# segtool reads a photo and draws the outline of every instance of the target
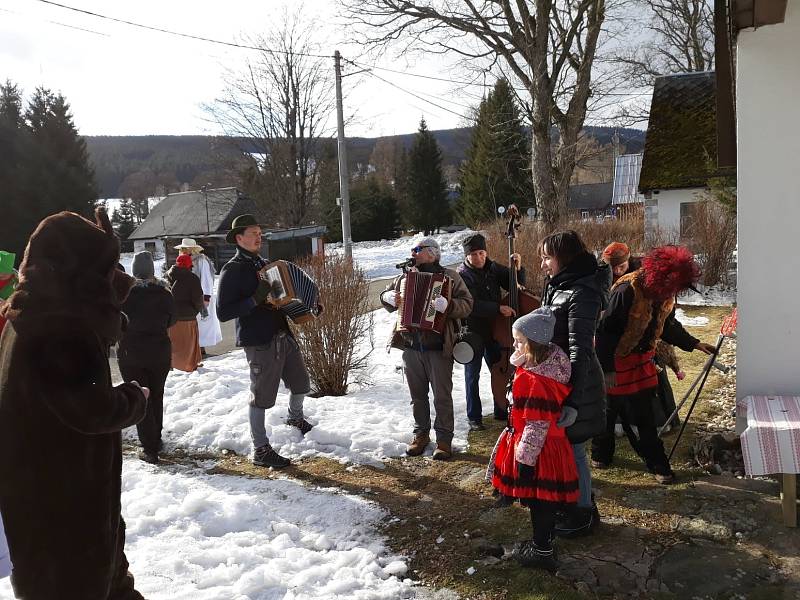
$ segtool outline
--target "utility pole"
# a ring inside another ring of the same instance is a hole
[[[343,106],[341,82],[341,55],[337,49],[334,54],[335,64],[335,85],[337,112],[339,181],[340,185],[340,199],[342,223],[342,234],[345,258],[352,260],[352,248],[350,212],[349,177],[346,150],[346,143],[344,131]]]
[[[205,203],[205,207],[207,227],[206,232],[207,234],[210,233],[210,223],[208,205],[208,199],[207,194],[210,184],[206,184],[200,187],[203,194]]]

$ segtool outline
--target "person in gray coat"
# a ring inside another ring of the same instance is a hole
[[[433,453],[433,459],[445,460],[451,457],[454,420],[452,394],[453,347],[455,340],[455,326],[457,321],[468,316],[473,308],[473,299],[461,276],[454,270],[440,266],[440,247],[434,238],[426,237],[413,246],[411,254],[417,270],[428,273],[444,273],[453,280],[451,301],[441,296],[435,299],[433,307],[436,311],[447,315],[445,330],[442,335],[431,331],[398,332],[396,327],[391,339],[391,346],[403,350],[403,364],[411,398],[415,423],[413,440],[405,452],[410,456],[420,456],[430,442],[431,421],[430,416],[429,387],[433,392],[433,398],[436,415],[434,424],[437,446]],[[381,301],[385,309],[391,312],[396,310],[400,299],[397,291],[402,274],[393,280],[381,295]]]

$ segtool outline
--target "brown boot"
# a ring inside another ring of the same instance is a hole
[[[414,436],[412,443],[408,445],[406,452],[407,455],[412,456],[418,456],[423,453],[430,442],[429,434],[425,433],[419,433]]]
[[[433,453],[432,459],[437,460],[446,460],[452,457],[452,450],[451,443],[447,442],[437,442],[437,446]]]

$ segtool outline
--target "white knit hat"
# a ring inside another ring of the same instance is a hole
[[[429,248],[437,261],[441,258],[441,252],[439,244],[433,237],[424,237],[419,239],[415,242],[414,247],[424,247]]]

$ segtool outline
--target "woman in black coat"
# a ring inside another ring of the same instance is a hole
[[[136,381],[150,389],[149,400],[145,417],[136,427],[143,450],[139,458],[151,463],[158,463],[158,453],[160,449],[163,418],[163,397],[165,381],[171,366],[171,342],[167,331],[176,321],[173,298],[165,282],[155,279],[153,257],[148,251],[135,254],[132,269],[136,282],[122,308],[128,319],[128,327],[119,345],[118,360],[120,371],[125,381]]]
[[[578,503],[567,515],[567,519],[558,525],[556,533],[564,537],[574,537],[591,533],[600,518],[591,496],[591,476],[584,444],[593,436],[605,431],[605,391],[603,373],[594,349],[594,336],[600,314],[607,305],[612,272],[607,264],[600,264],[586,248],[576,231],[564,231],[549,235],[540,242],[539,247],[543,269],[547,276],[541,304],[550,306],[556,318],[556,324],[552,341],[564,350],[570,358],[572,370],[570,382],[572,390],[564,405],[559,425],[566,428],[567,435],[573,446],[579,476],[580,494]]]

